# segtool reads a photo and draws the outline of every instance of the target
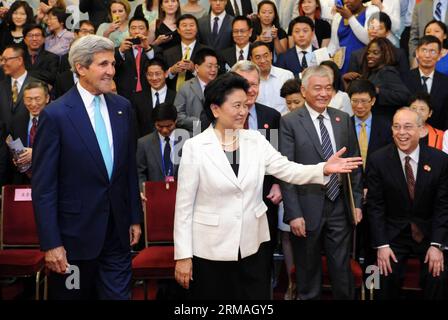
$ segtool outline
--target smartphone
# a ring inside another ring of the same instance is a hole
[[[112,16],[113,22],[116,22],[120,20],[119,16],[115,15]]]
[[[138,38],[133,38],[129,40],[131,41],[133,45],[136,45],[141,44],[141,39],[137,37]]]
[[[335,3],[336,7],[343,7],[344,5],[343,0],[335,0]]]

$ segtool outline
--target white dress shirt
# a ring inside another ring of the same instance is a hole
[[[216,17],[218,17],[219,18],[218,23],[218,34],[221,29],[222,24],[226,14],[226,13],[225,9],[222,13],[217,16],[212,12],[210,14],[210,19],[211,29],[210,29],[213,34],[214,19]]]
[[[301,48],[296,45],[296,49],[299,60],[300,65],[302,64],[303,54],[304,56],[303,51],[305,51],[306,52],[305,57],[308,67],[312,66],[312,46],[310,43],[310,46],[305,49],[303,49]]]
[[[406,181],[406,176],[405,165],[406,159],[404,159],[408,156],[411,158],[410,163],[413,172],[414,180],[416,182],[418,164],[419,160],[419,154],[420,148],[418,144],[417,147],[414,151],[409,154],[404,153],[404,152],[397,148],[402,167],[405,179]]]
[[[238,61],[240,54],[240,50],[243,50],[243,54],[244,60],[248,60],[249,55],[249,51],[250,43],[249,43],[243,48],[238,47],[238,45],[235,45],[236,57],[236,61]]]
[[[428,93],[432,92],[431,91],[434,75],[435,70],[430,74],[426,76],[429,77],[426,81],[427,89],[428,87]],[[423,79],[420,77],[425,76],[419,68],[420,79],[420,83],[424,84],[423,83]]]
[[[182,60],[185,56],[187,48],[188,46],[190,49],[189,53],[189,57],[191,60],[191,56],[195,46],[196,42],[196,40],[194,41],[188,45],[181,42],[182,54],[182,58],[181,58]]]
[[[159,97],[159,103],[161,104],[165,102],[167,93],[167,87],[166,85],[159,90],[158,91],[154,89],[151,86],[151,91],[153,107],[154,109],[156,105],[157,96],[156,98],[156,93],[158,93]]]
[[[278,67],[272,66],[271,71],[267,79],[261,79],[260,83],[260,87],[259,94],[256,101],[269,107],[273,108],[278,111],[282,114],[285,114],[288,110],[286,104],[285,99],[280,96],[280,89],[287,80],[295,78],[292,72]]]
[[[197,76],[197,78],[199,82],[202,92],[203,94],[205,90],[205,87],[208,85]]]
[[[169,137],[170,139],[169,141],[171,150],[170,157],[172,163],[174,164],[174,150],[175,134],[175,130],[173,130]],[[162,161],[163,163],[165,146],[166,144],[165,137],[158,133],[159,139],[161,145],[161,149]]]
[[[336,153],[336,144],[334,136],[334,132],[332,126],[330,117],[326,108],[323,113],[319,113],[310,107],[306,101],[305,105],[309,113],[319,138],[321,144],[322,144],[322,140],[320,128],[320,121],[318,118],[319,115],[322,114],[324,118],[323,122],[327,130],[332,144],[333,152],[334,153]]]
[[[94,100],[95,96],[88,91],[82,87],[79,81],[76,85],[87,112],[93,129],[95,130],[94,111],[95,106],[94,105]],[[110,148],[111,152],[112,160],[114,160],[114,151],[112,131],[108,110],[106,102],[103,94],[99,95],[100,101],[100,111],[104,121],[107,133]]]
[[[11,77],[11,89],[15,80],[16,81],[17,81],[18,92],[20,93],[21,90],[24,82],[27,76],[27,71],[25,71],[21,76],[16,79],[15,79]]]

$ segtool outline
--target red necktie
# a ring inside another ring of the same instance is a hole
[[[36,117],[33,117],[32,122],[32,124],[29,135],[29,147],[32,148],[34,141],[35,136],[37,131],[37,127],[38,121]]]
[[[142,53],[142,47],[137,47],[138,52],[135,59],[136,61],[137,79],[136,90],[134,91],[138,92],[142,91],[142,88],[140,76],[140,65]]]
[[[37,55],[31,55],[32,66],[33,65],[34,65],[36,61]]]

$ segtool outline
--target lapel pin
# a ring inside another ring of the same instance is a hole
[[[269,129],[269,125],[266,123],[265,122],[264,127],[265,129]]]
[[[118,111],[118,115],[122,115],[123,112],[122,111]]]
[[[335,117],[335,121],[338,122],[340,122],[341,121],[340,117]]]
[[[423,169],[428,172],[430,172],[431,171],[431,167],[428,165],[424,165]]]

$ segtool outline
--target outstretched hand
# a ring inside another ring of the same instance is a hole
[[[348,173],[352,172],[352,170],[356,169],[363,164],[361,157],[356,157],[342,158],[341,156],[346,152],[347,148],[344,147],[338,151],[329,158],[326,163],[324,167],[324,174],[327,175],[341,173]]]

